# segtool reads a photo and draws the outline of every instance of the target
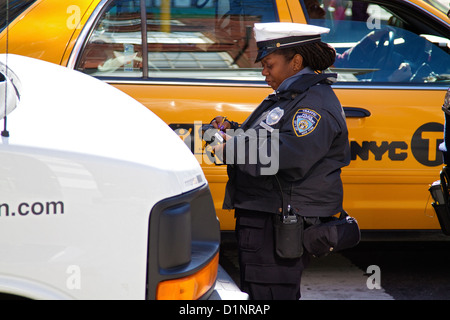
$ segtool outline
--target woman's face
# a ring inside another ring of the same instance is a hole
[[[265,80],[268,84],[271,87],[276,91],[284,80],[300,71],[302,69],[302,65],[303,59],[299,54],[295,55],[294,58],[289,61],[282,55],[275,52],[263,58],[261,61],[263,69],[262,71],[262,75],[265,76]]]

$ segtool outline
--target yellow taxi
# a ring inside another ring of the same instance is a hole
[[[201,125],[209,123],[215,116],[222,115],[241,123],[271,91],[261,74],[261,64],[255,63],[256,47],[252,32],[253,23],[279,21],[305,23],[328,27],[331,31],[322,37],[324,41],[334,46],[337,52],[336,62],[331,71],[339,74],[334,88],[345,110],[350,136],[352,163],[343,170],[345,209],[357,219],[362,230],[436,230],[440,227],[431,204],[428,189],[431,183],[438,179],[442,164],[442,157],[438,147],[443,140],[444,117],[441,108],[446,90],[450,85],[450,25],[448,0],[371,0],[359,1],[327,0],[144,0],[9,0],[8,16],[4,0],[0,9],[1,21],[0,50],[46,60],[91,75],[116,87],[138,100],[165,121],[187,144],[200,162],[210,185],[222,230],[234,230],[234,213],[221,209],[227,175],[225,166],[214,165],[202,140]],[[123,122],[130,121],[124,113]],[[103,121],[109,121],[106,113]]]

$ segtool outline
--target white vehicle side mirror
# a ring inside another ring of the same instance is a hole
[[[19,100],[15,87],[11,81],[2,73],[0,73],[0,119],[2,119],[16,108]],[[6,94],[6,99],[4,98]],[[4,105],[6,101],[6,106]]]

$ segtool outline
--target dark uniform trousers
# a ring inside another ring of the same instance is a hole
[[[300,288],[301,276],[303,271],[310,260],[310,256],[305,252],[301,258],[295,259],[285,259],[278,257],[275,252],[274,243],[273,222],[274,214],[264,212],[240,209],[236,208],[235,212],[236,216],[236,233],[239,249],[240,278],[241,284],[241,290],[249,294],[251,300],[298,300],[300,297]]]

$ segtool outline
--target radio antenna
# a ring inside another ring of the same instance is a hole
[[[9,37],[9,0],[6,0],[6,54],[5,81],[5,99],[4,103],[5,103],[4,107],[5,115],[3,121],[4,119],[4,127],[2,133],[1,131],[1,136],[5,138],[9,138],[9,133],[7,129],[7,104],[8,82],[8,67]]]

